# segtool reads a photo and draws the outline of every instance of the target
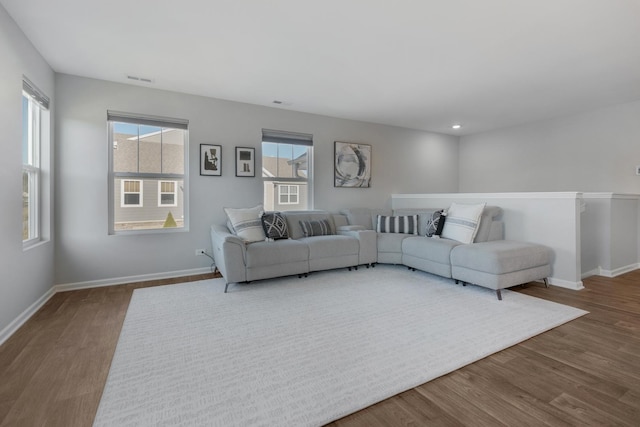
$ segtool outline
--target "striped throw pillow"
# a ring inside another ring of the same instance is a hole
[[[418,215],[400,216],[386,216],[378,215],[376,221],[376,231],[380,233],[385,233],[418,234]]]
[[[330,222],[326,218],[321,220],[317,220],[299,221],[301,227],[304,235],[307,237],[327,235],[333,235],[334,233]]]

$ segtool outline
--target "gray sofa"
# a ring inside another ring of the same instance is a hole
[[[356,268],[361,265],[371,266],[377,263],[399,264],[466,283],[476,284],[496,290],[498,299],[502,299],[500,289],[535,280],[544,279],[551,274],[551,250],[543,246],[520,242],[503,241],[504,233],[501,218],[502,211],[500,207],[488,206],[484,208],[474,243],[464,244],[453,240],[425,237],[427,223],[436,209],[397,210],[349,209],[335,215],[325,211],[291,211],[281,213],[286,218],[290,239],[246,243],[235,235],[224,225],[213,225],[211,229],[212,246],[216,265],[227,283],[225,293],[229,284],[290,275],[305,275],[311,272],[339,268]],[[418,215],[418,234],[380,233],[375,231],[375,220],[378,215]],[[328,219],[335,234],[319,236],[305,237],[299,221]]]

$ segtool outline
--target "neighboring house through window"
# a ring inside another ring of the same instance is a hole
[[[168,228],[188,229],[187,175],[188,143],[188,120],[163,118],[108,111],[110,159],[109,197],[110,205],[110,234],[140,230],[160,230]]]
[[[143,207],[142,187],[143,188],[141,180],[121,180],[121,207]]]
[[[22,235],[24,248],[41,241],[41,202],[41,179],[41,145],[43,138],[43,133],[48,132],[48,127],[42,125],[42,115],[48,114],[49,104],[49,98],[45,95],[32,83],[24,76],[23,81],[22,106],[22,126],[23,130],[22,145],[22,181],[23,205],[22,214],[23,220]]]
[[[158,181],[158,206],[177,206],[177,181]]]
[[[297,205],[299,202],[299,185],[287,185],[281,184],[278,186],[279,202],[282,205]]]
[[[272,211],[297,210],[313,209],[312,184],[313,179],[312,166],[313,142],[312,135],[263,129],[262,144],[262,174],[264,185],[264,204],[265,210]]]

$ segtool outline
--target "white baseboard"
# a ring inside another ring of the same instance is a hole
[[[54,288],[51,288],[35,302],[24,311],[0,332],[0,346],[10,337],[28,320],[55,294]]]
[[[583,273],[581,275],[581,279],[596,275],[601,275],[601,268],[597,268]]]
[[[122,277],[105,279],[71,283],[67,284],[59,284],[54,286],[55,292],[62,292],[76,290],[109,286],[146,281],[188,276],[202,274],[211,273],[211,269],[207,266],[202,268],[156,273]]]
[[[551,285],[568,289],[575,290],[579,290],[584,289],[584,285],[583,285],[582,281],[573,282],[562,279],[552,277],[548,279],[550,285]]]
[[[599,275],[606,277],[612,278],[638,269],[640,268],[640,263],[635,263],[630,265],[622,267],[612,270],[608,270],[600,269],[600,273]]]
[[[201,268],[175,271],[123,277],[81,282],[55,285],[37,300],[0,332],[0,346],[11,336],[28,320],[56,293],[61,292],[83,289],[125,284],[129,283],[180,277],[210,273],[211,269],[207,267]]]

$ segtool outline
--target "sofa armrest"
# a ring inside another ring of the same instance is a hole
[[[351,236],[357,238],[359,242],[359,265],[365,265],[377,263],[377,232],[365,229],[363,226],[350,226],[357,228],[352,230],[343,230],[342,227],[338,230],[338,234],[342,235]]]
[[[246,252],[245,241],[230,233],[226,227],[217,225],[211,226],[211,234],[213,255],[216,266],[225,279],[227,283],[246,282],[245,256]]]

